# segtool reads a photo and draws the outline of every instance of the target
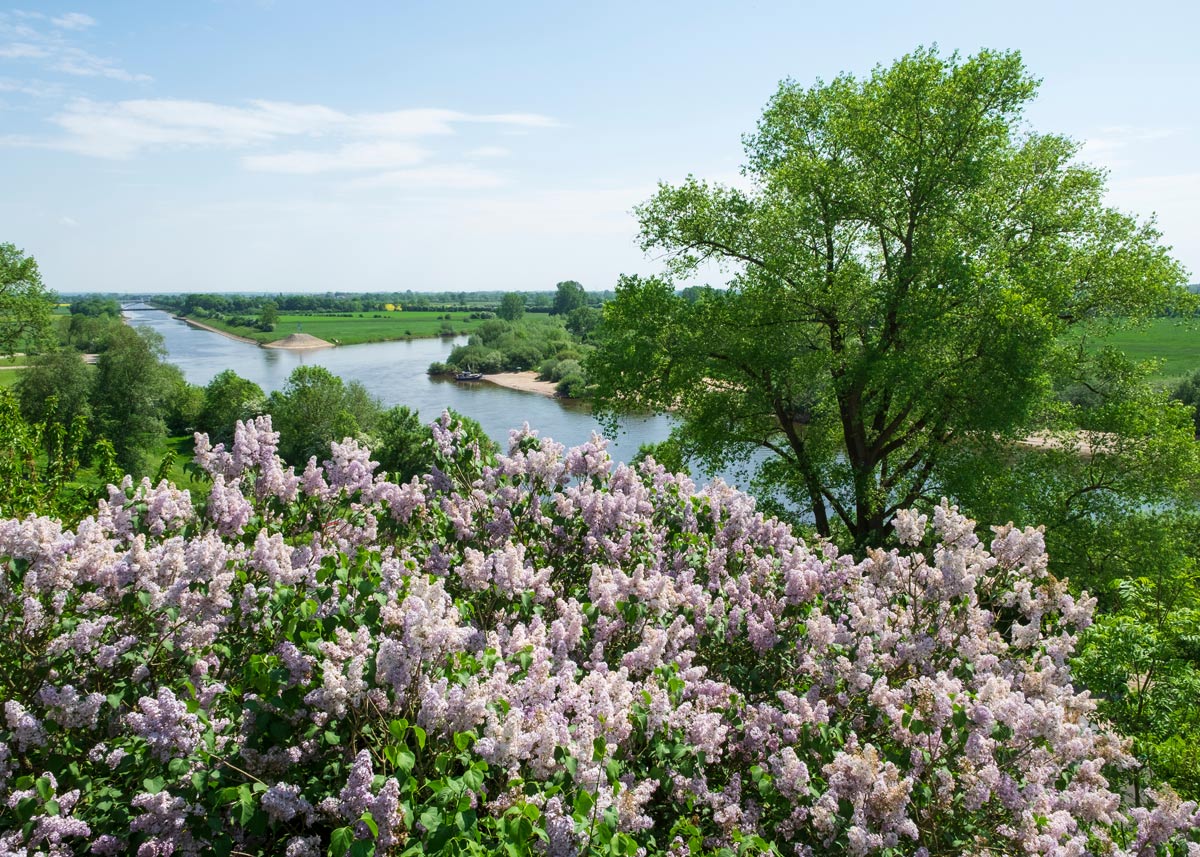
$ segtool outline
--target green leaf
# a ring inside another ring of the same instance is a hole
[[[377,824],[372,815],[369,811],[364,811],[360,818],[367,826],[371,833],[372,837],[378,837],[379,832]]]
[[[48,777],[39,777],[35,784],[36,792],[43,801],[49,800],[54,790]]]
[[[595,804],[595,799],[591,793],[581,790],[576,795],[574,802],[574,813],[577,818],[585,818],[589,817]]]
[[[347,854],[355,840],[354,832],[350,826],[344,826],[333,830],[330,837],[330,842],[328,853],[331,857],[342,857]]]
[[[416,760],[415,756],[408,748],[396,748],[394,764],[398,769],[410,773],[415,765]]]

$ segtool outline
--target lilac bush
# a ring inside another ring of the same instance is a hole
[[[756,513],[753,500],[719,482],[702,488],[648,460],[635,468],[611,462],[601,438],[569,450],[527,429],[513,433],[508,455],[490,458],[448,414],[432,426],[433,472],[404,485],[388,481],[357,442],[333,443],[329,460],[296,472],[281,462],[269,417],[240,425],[229,449],[197,436],[196,464],[209,479],[208,497],[128,478],[72,531],[46,516],[0,521],[0,702],[0,854],[667,854],[1200,854],[1200,810],[1164,788],[1133,805],[1120,784],[1132,761],[1121,737],[1098,721],[1092,699],[1073,685],[1069,660],[1093,607],[1049,572],[1041,531],[998,526],[986,545],[953,506],[899,514],[894,529],[905,550],[875,550],[859,562],[826,543],[807,544],[784,524]]]

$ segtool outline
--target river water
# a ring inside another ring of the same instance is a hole
[[[444,361],[454,344],[466,340],[428,339],[352,345],[306,351],[263,348],[189,326],[160,310],[125,310],[129,323],[152,329],[163,335],[169,361],[180,367],[189,383],[205,385],[222,370],[231,369],[270,392],[282,388],[293,369],[302,365],[321,365],[345,380],[358,380],[387,406],[402,404],[418,410],[426,423],[436,419],[447,406],[477,420],[489,435],[507,449],[508,431],[527,422],[542,435],[569,446],[581,444],[601,429],[586,404],[504,389],[488,383],[459,384],[451,380],[430,378],[425,372],[432,361]],[[618,434],[610,439],[609,453],[617,460],[629,460],[642,443],[661,441],[668,436],[672,423],[668,416],[623,417]]]

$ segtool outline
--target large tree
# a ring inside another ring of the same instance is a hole
[[[570,280],[557,283],[551,314],[566,316],[574,310],[587,305],[587,295],[583,286],[576,281]]]
[[[10,355],[19,350],[40,347],[48,341],[51,325],[51,314],[53,310],[53,297],[44,286],[36,261],[19,250],[12,243],[0,243],[0,355]]]
[[[1017,53],[982,52],[967,59],[922,49],[861,79],[848,75],[807,87],[783,82],[746,145],[748,190],[689,179],[677,186],[664,185],[638,211],[643,249],[667,254],[670,273],[655,279],[624,278],[606,310],[604,340],[589,364],[602,409],[673,409],[683,418],[676,440],[712,465],[726,465],[760,451],[759,481],[809,508],[818,532],[846,529],[860,548],[882,538],[894,511],[947,490],[950,473],[962,473],[962,451],[978,439],[1016,439],[1048,418],[1054,378],[1082,370],[1086,354],[1066,333],[1099,318],[1138,319],[1184,301],[1184,273],[1161,246],[1155,228],[1103,205],[1104,174],[1077,161],[1077,145],[1063,136],[1031,132],[1022,122],[1022,111],[1038,88]],[[730,272],[727,288],[677,296],[675,283],[693,276],[707,262]]]
[[[259,385],[238,375],[232,369],[226,369],[216,375],[204,389],[203,403],[198,418],[198,430],[207,433],[213,443],[228,443],[232,441],[237,420],[247,421],[264,411],[266,396]]]
[[[16,387],[22,416],[32,425],[52,419],[68,426],[77,417],[89,417],[91,412],[90,400],[92,393],[92,371],[74,350],[62,349],[40,355],[23,374]]]
[[[521,294],[513,292],[504,293],[496,313],[499,318],[509,321],[518,321],[523,317],[525,310],[525,299]]]
[[[284,388],[271,394],[266,403],[266,411],[271,414],[275,425],[285,435],[279,450],[286,460],[302,468],[312,455],[323,461],[330,454],[330,442],[343,440],[373,430],[382,412],[382,405],[357,381],[345,382],[321,366],[301,366],[292,371]]]
[[[165,351],[161,335],[150,329],[117,324],[112,329],[97,362],[92,388],[91,408],[99,434],[110,441],[115,449],[119,466],[127,472],[143,476],[149,464],[149,454],[166,436],[166,401],[169,393],[167,372],[162,361]]]

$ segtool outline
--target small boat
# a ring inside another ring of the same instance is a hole
[[[463,371],[465,372],[460,372],[455,375],[455,380],[460,382],[467,381],[477,381],[482,380],[483,376],[482,373]]]

